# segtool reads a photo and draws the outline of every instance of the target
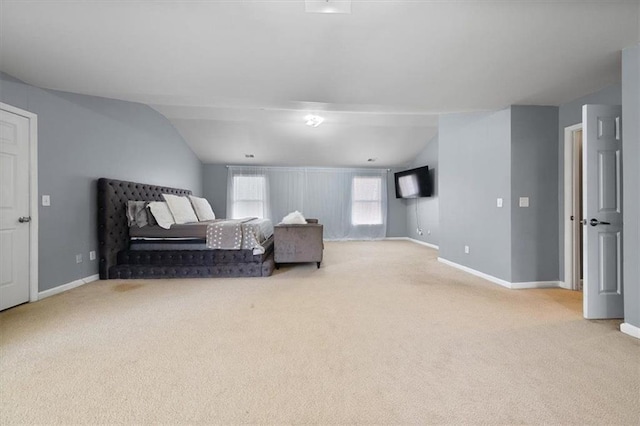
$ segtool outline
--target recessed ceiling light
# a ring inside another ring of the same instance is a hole
[[[254,154],[245,154],[245,158],[254,158]]]
[[[305,121],[305,124],[312,127],[318,127],[324,120],[324,118],[320,116],[312,114],[310,114],[304,117]]]

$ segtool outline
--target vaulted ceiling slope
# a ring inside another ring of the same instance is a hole
[[[246,163],[323,166],[364,166],[369,158],[377,158],[376,166],[399,166],[411,160],[437,131],[437,116],[443,113],[501,108],[513,104],[558,105],[620,80],[620,50],[639,41],[639,1],[626,1],[486,1],[353,1],[350,14],[308,14],[302,0],[260,1],[135,1],[0,1],[0,68],[9,74],[40,87],[148,103],[169,118],[204,163]],[[325,122],[318,128],[305,127],[303,117],[311,111],[325,116]],[[244,158],[248,153],[256,155],[251,161]]]

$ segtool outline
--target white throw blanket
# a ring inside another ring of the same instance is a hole
[[[248,249],[253,249],[253,255],[264,253],[264,247],[260,244],[273,234],[273,227],[270,221],[253,218],[246,218],[244,219],[236,219],[217,221],[208,225],[206,233],[206,244],[208,248],[213,249],[235,250]]]

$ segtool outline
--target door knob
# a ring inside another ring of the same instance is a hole
[[[23,216],[25,217],[21,217],[17,220],[21,223],[26,223],[31,221],[31,217],[27,216]]]
[[[589,223],[591,224],[589,225],[596,227],[594,226],[601,225],[610,225],[610,223],[608,222],[600,221],[594,218],[592,218]]]

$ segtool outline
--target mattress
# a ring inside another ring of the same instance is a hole
[[[163,265],[167,266],[184,265],[197,265],[208,266],[223,263],[248,263],[263,262],[273,253],[273,236],[263,243],[264,253],[254,253],[253,250],[221,250],[203,249],[193,250],[188,248],[188,243],[176,249],[171,249],[172,243],[165,244],[160,242],[156,248],[150,248],[153,246],[136,245],[133,241],[131,246],[128,250],[124,250],[118,253],[118,263],[132,265]]]
[[[133,226],[129,228],[129,236],[133,239],[143,239],[147,238],[154,239],[181,238],[193,238],[206,240],[206,235],[208,224],[216,222],[215,221],[207,221],[183,224],[173,224],[168,230],[156,225],[154,226],[148,225],[143,227]]]
[[[241,220],[230,220],[222,219],[184,224],[173,224],[168,230],[157,226],[147,226],[141,227],[133,226],[129,228],[130,243],[129,250],[204,250],[221,249],[225,250],[238,249],[251,249],[254,255],[265,253],[264,244],[273,234],[273,225],[269,219],[248,218]],[[237,240],[232,233],[234,226],[242,226],[242,244],[237,244],[233,246],[217,244],[219,233],[215,234],[214,230],[218,229],[222,232],[230,232],[226,239]],[[214,234],[216,235],[216,240],[211,239]]]
[[[191,238],[181,239],[183,238],[174,239],[170,238],[166,239],[154,238],[150,239],[144,238],[132,238],[130,244],[129,250],[208,250],[205,239]]]

